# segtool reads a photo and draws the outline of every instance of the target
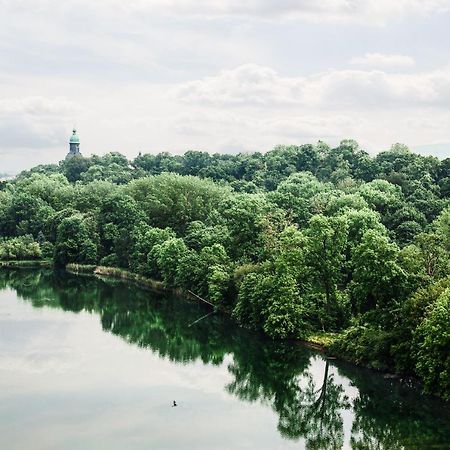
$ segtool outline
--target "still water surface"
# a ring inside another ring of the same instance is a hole
[[[328,361],[320,354],[291,343],[275,343],[236,327],[227,319],[214,314],[194,324],[206,312],[202,305],[145,291],[133,286],[87,277],[36,270],[0,270],[0,448],[5,450],[102,449],[365,449],[450,449],[450,409],[435,399],[422,396],[417,390],[363,369],[334,360]],[[174,399],[179,406],[171,408]]]

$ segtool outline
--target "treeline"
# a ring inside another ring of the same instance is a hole
[[[115,266],[163,281],[168,285],[191,290],[205,297],[245,326],[263,331],[274,338],[304,338],[314,331],[340,332],[333,349],[341,355],[376,368],[413,374],[421,378],[428,391],[450,399],[450,272],[450,161],[413,154],[403,145],[396,145],[372,158],[353,141],[343,141],[339,147],[331,148],[321,142],[316,145],[278,147],[265,154],[213,155],[191,151],[182,156],[160,155],[140,155],[131,162],[116,152],[103,157],[77,158],[51,166],[39,166],[2,185],[0,192],[0,235],[8,239],[31,234],[46,254],[53,253],[55,264],[62,267],[69,262]]]

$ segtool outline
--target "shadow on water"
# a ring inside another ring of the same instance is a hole
[[[221,365],[227,361],[232,380],[225,388],[227,392],[245,402],[260,402],[271,407],[278,416],[278,431],[284,438],[293,440],[304,439],[307,449],[341,449],[345,442],[351,449],[403,449],[450,448],[450,409],[440,401],[424,396],[414,387],[402,385],[398,381],[385,379],[379,374],[334,360],[328,362],[322,356],[295,343],[275,342],[241,329],[225,318],[215,314],[189,326],[208,312],[202,305],[145,291],[122,283],[43,270],[0,270],[0,289],[8,287],[14,289],[19,297],[37,307],[57,308],[74,312],[85,311],[99,315],[103,330],[119,336],[127,342],[149,350],[175,363],[185,364],[199,360],[206,364]]]

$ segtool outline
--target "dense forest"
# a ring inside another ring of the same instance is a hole
[[[73,263],[119,267],[164,282],[167,286],[190,290],[208,299],[217,309],[230,314],[240,325],[265,332],[269,337],[306,339],[316,332],[327,333],[330,352],[377,369],[412,375],[420,379],[426,391],[450,399],[450,161],[416,155],[400,143],[372,158],[354,142],[347,139],[334,149],[319,141],[317,145],[280,146],[264,154],[258,153],[234,155],[189,151],[182,156],[165,153],[140,155],[131,161],[117,153],[63,161],[58,165],[39,166],[0,184],[0,260],[52,258],[57,268]]]

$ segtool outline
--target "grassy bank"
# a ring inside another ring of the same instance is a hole
[[[145,277],[123,269],[112,267],[90,265],[72,264],[74,263],[66,265],[66,270],[73,273],[82,274],[92,274],[101,277],[108,277],[131,282],[139,286],[140,287],[160,292],[169,292],[176,295],[188,295],[181,290],[168,287],[162,282]]]
[[[340,335],[339,333],[323,332],[319,332],[317,333],[313,333],[307,336],[306,340],[302,341],[306,346],[322,351],[327,351],[333,343],[337,340]]]
[[[7,268],[53,268],[53,261],[48,259],[45,260],[14,260],[0,261],[0,267]]]

